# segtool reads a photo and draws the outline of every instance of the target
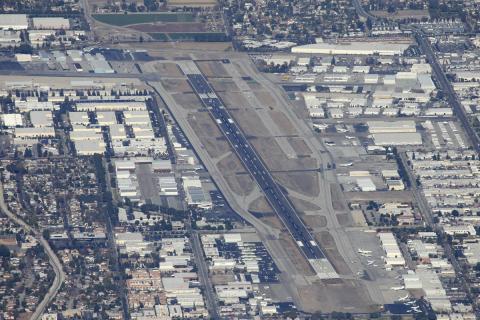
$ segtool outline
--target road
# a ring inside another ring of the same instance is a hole
[[[55,278],[49,290],[43,299],[36,308],[30,319],[35,320],[40,319],[47,306],[51,302],[58,292],[65,280],[65,274],[58,258],[51,248],[48,242],[39,231],[34,229],[26,223],[20,218],[9,210],[4,200],[3,185],[0,181],[0,210],[11,220],[22,227],[26,231],[33,234],[43,248],[48,257],[55,274]]]
[[[309,230],[298,216],[293,206],[282,191],[263,162],[254,149],[250,144],[241,130],[232,119],[225,107],[203,75],[199,72],[186,73],[192,87],[223,133],[232,146],[235,152],[264,193],[268,201],[296,242],[301,251],[308,260],[321,259],[326,261],[326,257],[311,234]]]
[[[458,99],[456,94],[452,86],[438,62],[428,39],[419,29],[413,29],[414,36],[423,53],[425,54],[440,88],[447,97],[447,99],[455,114],[460,121],[472,145],[477,153],[480,153],[480,142],[478,137],[469,122],[466,114]]]
[[[427,201],[421,188],[416,185],[416,178],[409,165],[408,164],[408,160],[405,153],[400,153],[399,155],[404,167],[410,181],[411,189],[422,216],[426,225],[430,227],[438,234],[443,234],[443,231],[441,227],[435,223],[431,209]],[[446,238],[447,237],[443,237],[442,245],[446,256],[451,263],[462,284],[464,290],[475,305],[470,286],[462,274],[462,267],[457,260],[451,247]]]
[[[377,18],[366,11],[363,7],[361,3],[361,0],[353,0],[353,4],[355,8],[358,15],[366,19],[370,19],[372,23],[376,21],[377,19]]]
[[[213,291],[213,285],[212,285],[204,255],[199,236],[199,233],[194,230],[190,230],[191,235],[191,239],[192,249],[197,262],[199,278],[203,286],[207,304],[207,309],[209,310],[210,318],[211,319],[215,320],[220,318],[218,312],[217,302],[215,294]]]

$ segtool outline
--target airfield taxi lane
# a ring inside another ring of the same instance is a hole
[[[199,74],[186,74],[193,88],[206,108],[210,111],[219,126],[225,134],[227,138],[234,147],[235,151],[252,175],[260,187],[264,192],[268,200],[287,228],[288,230],[307,259],[327,259],[304,224],[298,216],[292,206],[271,176],[263,163],[249,144],[240,130],[233,121],[220,100],[203,76]]]

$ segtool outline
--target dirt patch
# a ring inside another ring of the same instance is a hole
[[[235,154],[231,153],[216,164],[219,171],[223,173],[224,176],[232,191],[242,196],[246,196],[252,192],[255,187],[255,183],[249,174],[245,170],[242,164],[238,158]]]
[[[269,136],[270,134],[267,128],[254,110],[250,109],[246,109],[242,108],[244,109],[230,110],[230,113],[235,121],[237,122],[247,138],[252,137],[260,137]]]
[[[240,90],[233,80],[229,78],[225,79],[220,79],[214,78],[216,79],[211,79],[210,82],[216,92],[226,92],[224,91],[231,92],[239,92]]]
[[[336,211],[345,211],[346,207],[342,197],[343,193],[340,187],[340,185],[333,183],[330,184],[330,189],[332,204],[333,209]]]
[[[275,213],[265,213],[267,214],[256,215],[258,219],[267,225],[275,229],[280,230],[286,230],[284,225],[283,224],[280,220]]]
[[[274,176],[279,182],[284,187],[307,196],[312,197],[318,196],[319,192],[319,182],[318,173],[314,172],[286,172],[282,173],[274,173]]]
[[[218,77],[225,78],[230,76],[227,71],[223,65],[223,63],[219,61],[197,61],[197,64],[202,73],[207,77],[211,78]]]
[[[262,158],[270,170],[275,171],[309,170],[318,170],[318,165],[317,160],[313,158],[288,158],[287,156],[280,147],[277,141],[274,137],[257,137],[249,140],[251,143]],[[299,172],[305,175],[314,175],[314,172]],[[292,174],[296,176],[296,173]]]
[[[207,152],[212,158],[217,158],[225,154],[231,150],[229,145],[218,128],[213,122],[209,115],[206,113],[197,112],[189,115],[187,120],[191,127],[195,132],[201,143],[204,145]]]
[[[329,313],[334,311],[351,313],[355,312],[368,313],[380,310],[380,306],[373,303],[366,292],[366,288],[358,281],[341,279],[334,281],[319,281],[312,285],[299,287],[298,293],[301,298],[301,307],[303,311],[310,312],[320,311]]]
[[[323,228],[327,226],[327,220],[325,216],[321,215],[310,215],[302,214],[300,215],[305,224],[306,225],[311,228]]]
[[[165,77],[182,77],[183,75],[178,65],[174,63],[164,62],[159,62],[154,65],[155,70]]]
[[[250,204],[248,210],[252,212],[265,213],[272,213],[273,211],[271,207],[268,202],[264,196],[260,196],[252,202]]]
[[[275,100],[269,92],[265,91],[256,91],[255,94],[256,97],[263,107],[275,108],[277,105]]]
[[[238,72],[238,74],[242,77],[247,77],[250,75],[246,72],[245,72],[242,66],[236,62],[232,62],[232,63],[235,67],[235,68]]]
[[[250,81],[246,81],[248,86],[250,87],[252,91],[258,91],[264,89],[262,85],[258,82],[254,80],[248,80]]]
[[[202,105],[200,101],[194,93],[175,93],[177,94],[172,94],[172,96],[177,104],[183,107],[184,109],[189,110],[197,110],[202,108]]]
[[[288,232],[281,232],[279,239],[281,245],[289,255],[288,259],[290,259],[293,264],[298,271],[298,273],[307,276],[313,276],[316,274],[312,268],[309,263],[301,252],[297,245],[294,241],[291,236]]]
[[[238,92],[226,91],[222,92],[217,92],[219,97],[221,98],[225,105],[228,109],[232,109],[245,108],[249,106],[249,103],[242,93]]]
[[[254,183],[250,176],[246,175],[239,175],[231,174],[225,175],[224,173],[224,178],[232,191],[241,196],[246,196],[250,194],[254,189]]]
[[[289,119],[287,118],[283,112],[279,111],[268,111],[270,116],[272,119],[282,131],[283,135],[295,135],[298,133]]]
[[[336,246],[334,239],[328,231],[322,231],[315,234],[315,238],[321,246],[322,250],[325,254],[334,267],[337,273],[341,275],[350,275],[351,271],[343,258],[339,252]]]
[[[311,156],[312,154],[312,150],[308,146],[303,138],[299,137],[288,137],[287,140],[298,156]]]
[[[306,201],[302,199],[297,198],[290,195],[289,198],[293,203],[295,208],[300,211],[316,211],[321,210],[321,208],[313,203]]]
[[[352,225],[352,221],[351,217],[349,213],[344,213],[340,214],[336,214],[336,216],[338,223],[342,226],[350,226]]]
[[[218,169],[224,174],[232,174],[245,173],[247,172],[244,167],[243,165],[238,158],[234,153],[230,153],[229,155],[225,157],[220,161],[217,164]]]
[[[192,89],[188,82],[186,80],[182,79],[162,79],[161,82],[165,89],[170,92],[181,93],[193,93]]]

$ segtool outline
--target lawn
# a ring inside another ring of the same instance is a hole
[[[182,13],[157,13],[135,14],[97,14],[93,15],[93,18],[103,23],[119,26],[125,26],[133,24],[149,23],[156,22],[192,22],[195,20],[195,16],[190,13],[180,12]]]

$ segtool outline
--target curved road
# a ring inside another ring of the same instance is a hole
[[[0,181],[0,210],[11,220],[22,227],[29,233],[33,233],[36,238],[44,249],[49,259],[50,264],[55,272],[55,278],[49,290],[30,318],[30,320],[35,320],[40,319],[47,306],[56,295],[65,279],[65,274],[58,258],[51,248],[48,242],[39,231],[34,229],[26,223],[20,218],[9,210],[4,200],[3,185]]]

